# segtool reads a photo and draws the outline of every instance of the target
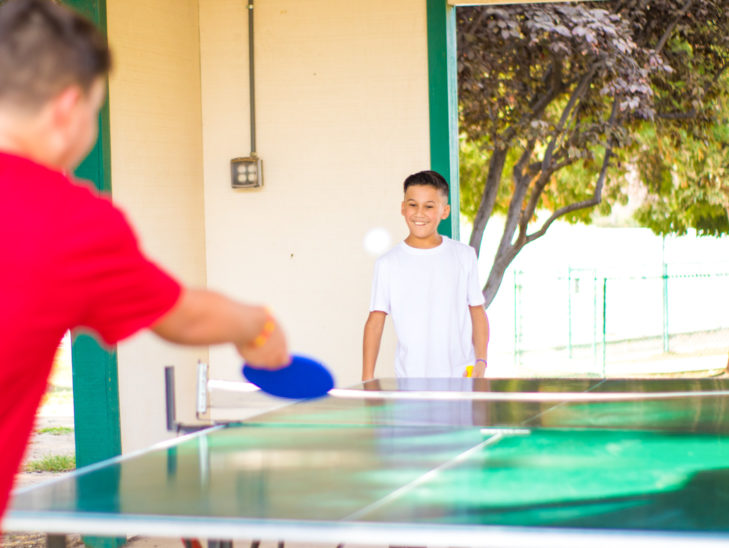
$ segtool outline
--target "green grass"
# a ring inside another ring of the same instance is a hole
[[[74,429],[70,427],[47,427],[36,430],[36,433],[41,434],[45,434],[60,435],[73,433]]]
[[[73,470],[75,469],[75,456],[61,455],[54,456],[48,456],[41,459],[27,462],[25,466],[25,471],[30,472],[61,472]]]

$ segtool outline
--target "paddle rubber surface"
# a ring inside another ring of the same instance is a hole
[[[293,355],[291,364],[278,370],[269,370],[257,368],[245,363],[242,370],[243,375],[248,381],[257,386],[266,393],[279,397],[293,399],[309,399],[323,397],[335,386],[333,377],[327,368],[315,359],[300,355]]]

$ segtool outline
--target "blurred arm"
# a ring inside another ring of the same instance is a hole
[[[290,361],[284,333],[279,325],[263,306],[254,306],[238,302],[213,291],[184,289],[178,301],[172,309],[151,327],[152,331],[162,338],[171,342],[189,345],[206,345],[226,343],[234,344],[239,354],[249,363],[262,367],[273,369],[287,365]],[[275,322],[274,330],[266,334],[265,342],[260,345],[254,344],[254,340],[264,332],[264,327],[269,319]]]

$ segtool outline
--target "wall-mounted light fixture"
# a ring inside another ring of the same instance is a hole
[[[253,0],[247,0],[248,14],[248,41],[249,63],[249,94],[250,116],[250,134],[251,152],[249,156],[231,159],[231,187],[236,188],[258,188],[263,186],[262,160],[258,156],[256,152],[256,128],[255,105],[254,36],[254,23]]]

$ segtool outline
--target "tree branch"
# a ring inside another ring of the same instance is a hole
[[[599,67],[602,62],[595,62],[587,73],[583,77],[580,82],[576,87],[562,113],[559,121],[554,130],[554,136],[547,147],[543,159],[541,168],[542,172],[546,171],[549,167],[557,141],[570,117],[571,113],[578,103],[583,98]]]
[[[656,53],[660,53],[664,47],[674,30],[679,21],[687,12],[691,6],[693,0],[687,0],[682,9],[678,12],[676,16],[671,22],[656,46],[655,51]]]
[[[483,235],[488,221],[492,213],[495,202],[497,197],[503,170],[508,150],[498,149],[493,151],[490,161],[483,192],[477,213],[473,223],[473,228],[469,243],[474,249],[479,257]]]
[[[601,168],[592,197],[591,199],[573,203],[558,209],[552,214],[538,231],[530,235],[525,238],[525,244],[533,241],[543,236],[554,221],[560,217],[577,210],[595,206],[601,202],[602,198],[602,192],[610,160],[612,157],[613,144],[609,143],[606,149]],[[613,104],[610,120],[611,124],[614,123],[617,113],[617,98]]]
[[[569,159],[569,158],[559,163],[555,164],[554,169],[555,173],[563,168],[573,164],[576,160],[575,158]]]
[[[475,249],[477,256],[480,256],[480,249],[485,229],[494,207],[500,183],[501,175],[506,158],[506,150],[499,150],[495,149],[492,155],[486,182],[477,214],[474,220],[472,233],[468,244]],[[561,92],[560,78],[552,78],[552,85],[543,93],[537,93],[529,103],[532,107],[531,111],[520,123],[512,124],[501,137],[504,142],[510,142],[517,133],[517,129],[528,119],[533,119],[540,115],[547,107]],[[525,149],[530,151],[526,158],[531,157],[534,145],[534,140]]]
[[[527,161],[536,140],[531,140],[522,154],[522,156],[512,172],[514,180],[514,190],[509,205],[504,226],[504,230],[497,250],[495,263],[499,262],[503,257],[511,257],[509,263],[521,248],[523,244],[512,244],[513,236],[515,232],[519,221],[522,203],[530,184],[529,177],[523,173],[523,169],[524,165]]]
[[[579,106],[579,101],[583,99],[601,63],[599,61],[594,63],[590,69],[583,77],[580,82],[576,87],[562,113],[559,121],[553,133],[553,136],[546,149],[540,168],[540,176],[535,184],[528,203],[523,212],[520,222],[520,233],[523,237],[526,233],[528,223],[534,214],[540,197],[550,177],[554,172],[554,168],[551,164],[557,143],[567,122],[570,118],[572,111]]]
[[[516,134],[519,128],[523,126],[527,121],[532,120],[540,116],[551,102],[562,92],[563,88],[559,78],[553,78],[553,84],[549,88],[542,93],[536,92],[536,96],[527,103],[531,106],[531,111],[515,123],[510,126],[503,136],[505,142],[510,141]]]

